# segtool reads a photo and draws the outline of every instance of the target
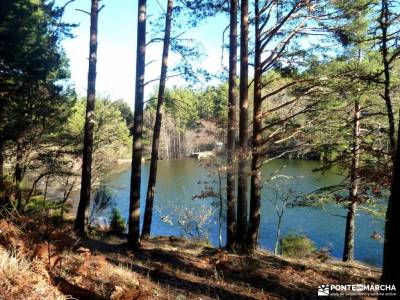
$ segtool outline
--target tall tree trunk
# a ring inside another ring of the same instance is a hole
[[[238,4],[237,0],[230,0],[230,33],[229,66],[229,85],[228,108],[228,122],[227,145],[227,246],[226,244],[227,249],[233,249],[235,242],[235,229],[236,223],[235,202],[235,175],[234,168],[235,146],[237,119],[237,42],[237,22]]]
[[[399,256],[400,250],[400,214],[399,216],[400,208],[400,149],[399,145],[400,137],[400,131],[398,131],[398,137],[397,148],[394,163],[394,168],[391,189],[391,194],[389,200],[386,214],[384,247],[383,260],[383,265],[381,281],[382,284],[395,284],[398,292],[400,285],[400,260]]]
[[[343,256],[343,261],[352,261],[354,258],[354,248],[355,226],[355,222],[356,210],[358,198],[359,181],[358,174],[359,163],[360,149],[360,107],[358,99],[355,100],[353,127],[353,136],[352,157],[351,172],[350,176],[351,184],[349,192],[349,201],[347,217],[346,221],[345,242]]]
[[[262,138],[261,134],[262,122],[262,97],[261,93],[262,89],[261,84],[261,36],[259,20],[260,19],[259,10],[259,1],[255,0],[255,51],[254,74],[254,90],[253,125],[252,155],[251,176],[250,214],[249,217],[249,227],[247,239],[247,247],[253,250],[257,247],[260,219],[261,195],[262,184],[261,169],[262,162],[261,159],[261,150]]]
[[[239,139],[240,149],[238,154],[239,158],[238,169],[238,183],[237,218],[237,229],[236,233],[238,243],[243,249],[246,245],[247,223],[247,180],[248,174],[247,169],[248,147],[248,32],[249,28],[248,9],[249,5],[247,0],[243,0],[241,4],[241,26],[240,49],[240,110],[239,133]]]
[[[89,206],[91,194],[92,161],[93,141],[93,136],[95,117],[96,78],[97,48],[98,22],[99,0],[92,0],[91,5],[90,37],[89,58],[88,83],[87,94],[87,100],[85,124],[84,135],[84,142],[82,164],[82,172],[81,183],[80,200],[74,227],[75,232],[80,236],[85,236],[85,216],[87,207]]]
[[[23,151],[22,146],[20,141],[18,139],[17,143],[16,156],[15,177],[15,193],[16,205],[18,212],[22,207],[22,194],[21,185],[23,177],[23,165],[22,167]]]
[[[381,280],[381,284],[395,284],[397,291],[400,287],[400,258],[399,260],[400,246],[399,232],[400,226],[400,218],[399,214],[400,210],[400,149],[399,145],[400,137],[400,130],[398,130],[397,145],[397,150],[395,150],[394,132],[395,132],[393,111],[390,96],[390,68],[388,58],[387,36],[388,32],[389,14],[389,5],[387,0],[381,0],[381,15],[380,22],[382,33],[382,55],[384,67],[384,81],[385,85],[384,98],[386,103],[389,122],[389,134],[393,160],[393,171],[391,189],[391,194],[389,198],[386,215],[385,226],[385,232],[382,275]],[[400,129],[400,120],[399,127]]]
[[[140,233],[140,198],[141,176],[142,152],[143,113],[144,95],[145,60],[146,44],[146,0],[138,0],[138,16],[137,39],[136,68],[135,102],[133,137],[132,166],[130,196],[128,244],[132,247],[137,247],[139,243]]]
[[[383,96],[386,106],[389,128],[389,136],[391,155],[394,159],[395,151],[395,123],[393,110],[390,92],[391,79],[390,74],[390,66],[388,54],[388,37],[389,15],[389,7],[388,0],[381,0],[381,12],[379,21],[382,33],[382,43],[381,50],[382,60],[384,68],[384,92]]]
[[[147,191],[146,204],[141,238],[145,239],[150,238],[155,189],[157,172],[157,166],[159,154],[159,148],[162,117],[162,108],[164,100],[165,89],[167,76],[168,62],[171,29],[173,8],[173,0],[167,0],[167,11],[163,47],[162,62],[157,106],[155,123],[153,133],[151,160],[148,185]]]

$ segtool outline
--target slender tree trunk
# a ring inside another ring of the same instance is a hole
[[[175,133],[174,138],[174,151],[175,153],[174,158],[177,159],[179,158],[178,155],[177,138],[177,134],[179,133]]]
[[[386,215],[384,248],[383,261],[383,265],[381,281],[382,284],[395,284],[398,293],[400,286],[400,260],[399,256],[400,250],[400,214],[399,216],[400,208],[400,147],[398,146],[397,147],[394,163],[394,168],[391,189],[391,193],[388,204]],[[400,131],[398,131],[398,144],[399,146],[400,136]]]
[[[181,157],[181,153],[180,138],[180,132],[178,132],[176,145],[177,149],[177,158],[180,159]]]
[[[280,237],[281,227],[283,215],[283,207],[281,213],[277,212],[278,217],[277,228],[275,240],[274,253],[274,255],[278,255],[279,253],[279,245]]]
[[[355,222],[356,210],[358,198],[359,181],[358,174],[359,163],[360,149],[360,107],[358,99],[355,100],[353,131],[352,161],[350,175],[351,184],[349,194],[349,201],[347,217],[346,221],[345,242],[343,256],[343,261],[352,261],[354,258],[354,248],[355,226]]]
[[[234,168],[235,146],[237,119],[237,24],[238,4],[237,0],[230,0],[230,38],[229,61],[229,88],[228,111],[227,155],[227,246],[226,244],[227,249],[233,249],[235,244],[235,228],[236,224],[235,203],[236,205],[235,196],[235,175]]]
[[[261,134],[262,122],[262,100],[261,89],[262,91],[261,82],[261,35],[259,23],[259,1],[255,0],[255,50],[254,85],[253,129],[252,154],[251,177],[250,213],[249,218],[249,227],[247,239],[247,247],[254,250],[257,246],[259,230],[260,220],[261,196],[262,183],[261,168],[262,164],[261,157],[261,150],[262,138]]]
[[[222,185],[222,181],[221,172],[222,171],[218,170],[218,186],[219,192],[218,196],[219,204],[218,225],[218,230],[219,244],[219,248],[222,248],[222,225],[223,207],[223,200]]]
[[[181,157],[180,139],[180,134],[179,131],[176,139],[177,159],[180,159]]]
[[[166,153],[166,159],[170,159],[169,143],[169,141],[167,129],[166,128],[166,132],[164,136]]]
[[[128,242],[131,247],[137,247],[139,243],[140,233],[140,198],[141,176],[142,152],[143,113],[144,95],[145,60],[146,44],[146,0],[138,0],[138,17],[137,40],[136,74],[135,97],[135,109],[134,116],[133,139],[132,164],[130,197],[129,218],[129,223]]]
[[[399,260],[400,246],[399,232],[400,226],[400,218],[399,214],[400,208],[400,149],[399,145],[400,137],[400,130],[398,130],[397,145],[397,151],[395,146],[394,134],[395,130],[391,99],[390,98],[390,68],[388,58],[387,35],[389,19],[389,8],[387,0],[381,0],[382,7],[381,14],[382,46],[382,55],[384,67],[385,89],[384,94],[389,120],[389,134],[393,160],[394,165],[393,170],[391,189],[391,194],[389,198],[386,215],[385,228],[385,233],[383,263],[381,282],[383,284],[394,284],[398,292],[400,285],[400,258]],[[385,298],[381,296],[380,299]]]
[[[180,137],[181,153],[181,157],[185,156],[186,150],[186,148],[184,144],[185,140],[184,132],[182,132],[180,133]]]
[[[26,197],[25,202],[25,206],[29,202],[33,195],[36,190],[37,184],[42,178],[46,176],[45,174],[41,174],[40,176],[36,178],[33,182],[30,190],[27,196]]]
[[[50,175],[48,175],[47,177],[46,175],[45,182],[45,186],[43,198],[43,201],[46,201],[47,198],[48,186],[50,178]]]
[[[348,209],[346,221],[345,242],[343,256],[343,260],[344,262],[353,261],[354,257],[354,248],[355,226],[355,216],[357,204],[358,203],[354,201],[350,201],[348,205]]]
[[[92,0],[91,5],[90,37],[89,56],[88,84],[87,93],[87,100],[85,124],[84,137],[84,142],[82,162],[82,172],[81,183],[80,200],[74,227],[75,232],[80,236],[85,236],[85,216],[87,207],[89,206],[91,194],[92,166],[93,136],[95,117],[96,78],[97,50],[98,20],[99,4],[99,0]]]
[[[160,81],[156,114],[156,118],[153,133],[151,160],[147,193],[143,226],[141,238],[144,239],[150,238],[153,209],[154,198],[157,172],[157,166],[159,154],[159,148],[162,117],[162,108],[164,100],[165,89],[167,76],[168,62],[171,29],[173,8],[173,0],[168,0],[167,9],[167,13],[165,27],[162,61]]]
[[[239,133],[239,145],[240,143],[238,170],[238,183],[237,218],[237,229],[236,233],[238,243],[243,249],[246,245],[247,223],[247,180],[248,174],[247,169],[248,147],[248,31],[249,27],[248,12],[248,6],[249,8],[248,0],[243,0],[241,4],[241,26],[240,49],[240,110]]]
[[[393,110],[390,92],[391,79],[390,74],[390,65],[388,55],[388,37],[389,15],[389,8],[387,0],[381,0],[381,6],[380,25],[382,33],[382,44],[381,48],[382,60],[384,68],[384,92],[383,96],[386,106],[388,119],[389,129],[389,136],[391,155],[394,159],[395,151],[395,123]]]
[[[16,205],[18,212],[22,207],[22,194],[21,185],[23,177],[23,168],[22,166],[23,152],[21,143],[18,139],[17,143],[16,156],[15,177],[15,193]]]

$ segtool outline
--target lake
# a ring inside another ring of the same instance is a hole
[[[183,159],[163,161],[159,162],[152,229],[152,235],[182,235],[183,231],[175,225],[177,216],[183,213],[187,216],[191,213],[199,214],[205,210],[211,208],[212,214],[208,230],[210,243],[218,247],[218,208],[212,205],[212,199],[193,199],[193,195],[199,195],[205,188],[204,182],[209,182],[216,178],[195,159]],[[278,178],[266,183],[262,191],[262,204],[259,242],[261,247],[270,250],[274,249],[277,220],[275,205],[276,199],[281,199],[295,194],[311,192],[318,188],[334,184],[340,182],[341,176],[332,172],[321,175],[311,171],[318,166],[318,162],[310,161],[279,159],[268,163],[263,166],[263,180],[268,179],[272,173]],[[345,225],[346,210],[333,204],[328,206],[324,209],[308,207],[287,207],[284,212],[281,230],[283,236],[288,233],[299,233],[307,235],[315,244],[319,248],[328,247],[332,256],[341,258],[343,250]],[[359,211],[356,218],[355,253],[355,259],[377,266],[382,266],[383,243],[370,237],[375,231],[383,236],[384,220],[375,218]],[[127,220],[128,217],[129,197],[130,169],[128,165],[124,170],[109,177],[106,181],[107,186],[111,189],[114,195],[115,203]],[[141,201],[141,218],[144,210],[149,167],[149,163],[143,163]],[[223,226],[223,239],[225,242],[225,220]],[[288,180],[285,176],[294,177]]]

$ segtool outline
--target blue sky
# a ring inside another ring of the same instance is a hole
[[[99,16],[97,80],[97,92],[99,96],[108,96],[113,100],[124,99],[133,107],[134,95],[135,69],[136,39],[137,15],[137,1],[121,0],[104,0],[100,3],[105,5]],[[71,80],[80,96],[84,96],[86,92],[88,65],[87,59],[88,55],[89,33],[90,20],[88,15],[75,10],[79,9],[90,11],[90,0],[77,0],[67,6],[63,21],[80,24],[73,32],[76,38],[63,41],[63,46],[70,61]],[[221,59],[222,33],[229,21],[224,15],[205,20],[198,28],[187,30],[185,34],[201,42],[207,55],[199,64],[211,72],[219,74],[222,70]],[[146,68],[146,81],[157,78],[160,71],[161,43],[148,47],[146,61],[157,60]],[[166,6],[166,0],[148,0],[148,15],[152,15],[153,20],[160,15],[160,5]],[[152,92],[158,83],[155,82],[146,86],[146,97]],[[168,85],[179,85],[184,84],[183,80],[174,78],[169,80]],[[179,61],[179,56],[172,54],[170,60],[171,65]],[[62,6],[68,0],[56,0],[56,6]],[[147,30],[151,30],[149,23]],[[225,53],[225,61],[227,58],[227,53]]]

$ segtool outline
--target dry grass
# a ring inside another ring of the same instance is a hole
[[[316,292],[319,284],[336,284],[345,282],[354,283],[375,283],[379,280],[380,270],[359,264],[346,264],[336,261],[321,262],[315,259],[294,259],[278,257],[263,251],[258,251],[252,255],[242,255],[227,253],[222,250],[215,249],[180,239],[164,237],[159,237],[142,243],[140,251],[130,251],[122,244],[124,240],[95,238],[94,236],[81,242],[91,250],[105,255],[108,261],[118,266],[123,264],[131,269],[141,280],[141,286],[147,286],[156,285],[158,296],[151,299],[175,299],[180,296],[189,299],[300,299],[318,299]]]
[[[316,291],[319,284],[356,283],[374,283],[379,281],[380,270],[356,263],[346,264],[332,260],[322,262],[313,258],[299,259],[273,256],[266,252],[258,251],[252,255],[239,255],[208,247],[204,245],[173,237],[159,237],[142,243],[140,250],[133,251],[127,247],[123,238],[100,233],[91,235],[81,240],[72,235],[71,223],[66,222],[62,226],[44,227],[27,219],[23,226],[17,227],[11,222],[0,221],[0,299],[66,299],[56,288],[62,291],[64,295],[71,295],[77,299],[115,300],[176,299],[252,299],[317,299]]]
[[[67,298],[58,291],[51,283],[44,264],[38,260],[30,261],[26,258],[18,256],[15,252],[13,253],[0,247],[0,299],[16,299],[47,300],[63,300]]]
[[[101,255],[93,255],[88,251],[80,254],[67,252],[62,254],[60,262],[53,271],[55,275],[65,280],[73,286],[78,286],[83,288],[100,297],[111,299],[125,299],[127,294],[132,295],[131,299],[141,299],[140,297],[147,293],[145,289],[141,286],[137,275],[126,267],[122,265],[114,265],[108,262],[105,256]]]

